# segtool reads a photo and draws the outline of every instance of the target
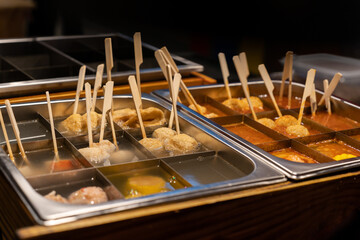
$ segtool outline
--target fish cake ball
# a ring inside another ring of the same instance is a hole
[[[164,150],[163,142],[160,140],[156,138],[144,138],[139,141],[139,143],[140,143],[147,149],[155,155],[161,154]]]
[[[104,140],[103,140],[97,143],[93,143],[93,147],[97,147],[102,149],[108,153],[110,154],[116,150],[116,148],[115,144],[106,139]]]
[[[79,149],[79,152],[90,162],[96,165],[100,165],[104,163],[110,156],[110,155],[108,152],[101,148],[97,147],[85,147],[87,148],[83,148]]]
[[[282,127],[286,127],[294,125],[297,125],[298,123],[297,119],[294,116],[290,115],[284,115],[280,117],[275,120],[275,124],[278,126]]]
[[[47,199],[61,203],[69,203],[68,200],[59,194],[56,193],[56,191],[51,191],[51,192],[44,196]]]
[[[235,110],[236,111],[242,111],[243,105],[242,101],[240,99],[236,98],[230,98],[232,99],[228,99],[222,102],[222,104],[223,104],[231,109]]]
[[[116,164],[120,163],[134,161],[132,160],[136,159],[135,157],[135,153],[133,151],[129,150],[119,150],[114,152],[110,155],[109,160],[112,164]]]
[[[91,205],[105,202],[109,201],[107,195],[102,188],[94,186],[89,186],[91,187],[85,187],[78,190],[74,192],[69,195],[68,200],[70,203],[77,204],[89,204]]]
[[[173,136],[177,134],[176,131],[168,127],[159,127],[161,128],[158,128],[153,132],[152,137],[155,138],[160,139],[158,140],[164,141],[164,140]]]
[[[101,119],[102,115],[94,111],[92,111],[90,112],[91,124],[92,130],[94,130],[99,127],[101,123]],[[82,120],[84,123],[84,128],[88,129],[87,128],[87,114],[86,112],[83,116],[82,114]]]
[[[262,110],[263,108],[263,104],[259,97],[251,96],[250,97],[250,101],[254,109]],[[250,109],[249,102],[248,104],[247,98],[244,98],[240,100],[241,102],[242,110],[245,111],[249,111]]]
[[[173,154],[182,154],[191,153],[197,150],[199,146],[198,142],[192,137],[186,134],[181,133],[183,134],[178,134],[166,140],[164,143],[165,150],[166,150]]]
[[[264,125],[269,128],[274,129],[276,126],[275,122],[271,119],[269,118],[260,118],[262,119],[258,119],[258,122]]]
[[[299,125],[295,125],[289,126],[286,128],[286,131],[289,135],[297,137],[304,137],[309,135],[309,131],[308,130],[305,126],[301,125],[297,124]]]

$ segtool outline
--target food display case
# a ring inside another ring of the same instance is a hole
[[[212,107],[216,107],[227,115],[219,115],[208,118],[189,108],[186,99],[182,95],[181,111],[199,121],[210,126],[214,131],[227,136],[235,141],[240,145],[246,146],[259,156],[272,164],[286,175],[290,179],[298,180],[320,176],[335,172],[340,172],[346,169],[359,167],[360,161],[360,153],[354,153],[340,161],[326,155],[309,147],[309,143],[334,139],[343,143],[356,151],[360,149],[359,142],[349,136],[360,127],[360,107],[334,96],[331,97],[332,115],[328,114],[324,106],[319,106],[313,117],[308,98],[301,124],[309,130],[308,136],[293,136],[288,134],[282,129],[268,127],[254,120],[253,115],[249,112],[245,113],[233,110],[222,103],[226,98],[226,91],[223,84],[207,86],[199,86],[189,88],[198,104],[206,106],[210,101]],[[252,96],[257,96],[263,103],[262,109],[256,113],[257,119],[268,118],[274,120],[279,118],[274,106],[268,95],[264,82],[260,81],[249,82],[249,91]],[[293,83],[293,99],[291,109],[279,105],[282,115],[292,115],[297,120],[304,87],[302,83]],[[245,100],[241,85],[235,83],[230,85],[233,98],[241,98]],[[165,99],[169,100],[168,90],[157,90],[154,94]],[[278,97],[281,81],[274,80],[274,95]],[[297,157],[293,151],[287,159],[284,153],[278,156],[279,150],[295,150]],[[316,94],[319,101],[323,93],[317,90]],[[342,148],[342,153],[347,154],[346,150]],[[244,129],[245,126],[252,129]],[[287,96],[285,92],[284,99]]]
[[[47,106],[46,102],[40,102],[28,104],[13,104],[12,108],[19,124],[24,149],[27,154],[28,163],[23,159],[13,136],[9,135],[12,151],[14,155],[14,162],[10,160],[6,146],[2,138],[3,147],[1,151],[1,170],[12,184],[35,221],[41,225],[54,225],[78,220],[82,218],[148,206],[191,199],[195,199],[200,196],[219,194],[231,191],[282,182],[286,180],[285,176],[256,157],[244,147],[235,147],[234,143],[226,138],[213,132],[179,112],[181,132],[186,133],[194,137],[200,146],[192,152],[163,155],[159,158],[139,143],[141,136],[139,128],[124,128],[116,124],[116,140],[119,146],[118,155],[104,162],[95,163],[87,159],[79,149],[89,146],[87,134],[70,134],[62,131],[57,123],[61,122],[72,113],[73,100],[57,100],[52,103],[60,160],[55,159],[51,137]],[[74,192],[89,186],[102,188],[108,201],[95,204],[60,203],[43,197],[53,191],[66,199]],[[135,176],[150,176],[163,178],[164,186],[146,194],[133,196],[127,188],[127,180]],[[170,113],[171,105],[164,101],[147,94],[142,94],[143,108],[155,107],[164,112],[167,123]],[[113,99],[114,111],[128,107],[134,107],[132,97],[128,95],[115,95]],[[145,127],[149,137],[156,128],[167,126],[165,123],[158,126]],[[85,114],[85,101],[79,101],[79,112]],[[11,126],[8,120],[3,107],[2,110],[9,133]],[[105,133],[105,139],[113,140],[108,126]],[[102,101],[101,97],[96,103],[98,107],[97,111],[101,115]],[[98,134],[94,134],[94,142],[98,140]]]
[[[127,77],[132,74],[135,74],[134,49],[133,38],[119,33],[112,34],[71,36],[46,37],[11,39],[0,40],[0,92],[3,98],[33,95],[42,93],[50,89],[54,92],[62,92],[76,89],[79,70],[82,65],[86,65],[86,81],[91,83],[94,81],[97,67],[100,64],[105,64],[105,46],[104,42],[105,38],[111,38],[112,45],[114,66],[112,69],[112,79],[116,85],[127,83]],[[141,81],[144,83],[163,79],[163,75],[159,66],[156,61],[154,53],[158,48],[146,43],[142,43],[143,61],[140,68],[141,76]],[[193,72],[202,72],[203,66],[182,57],[172,54],[174,61],[178,64],[179,70],[184,77],[188,77]],[[104,80],[108,76],[104,73]]]

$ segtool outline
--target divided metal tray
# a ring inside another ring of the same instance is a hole
[[[74,90],[77,82],[79,70],[82,65],[87,65],[86,77],[86,81],[93,82],[98,64],[105,64],[104,38],[112,38],[114,66],[112,70],[112,80],[117,84],[127,83],[127,77],[135,72],[134,53],[133,38],[119,33],[114,34],[65,36],[13,39],[0,40],[0,92],[3,97],[10,97],[42,93],[47,90],[57,91]],[[141,80],[145,82],[155,80],[163,79],[163,74],[155,59],[154,53],[158,48],[146,43],[142,43],[143,57],[143,62],[140,68],[141,76]],[[172,55],[179,67],[179,71],[185,76],[193,71],[198,72],[203,71],[203,66],[176,55]],[[106,71],[104,71],[104,79],[106,76]]]
[[[8,156],[7,149],[3,139],[1,140],[0,159],[1,170],[21,198],[33,217],[39,224],[50,225],[73,221],[89,216],[94,216],[112,212],[189,199],[286,181],[285,176],[274,168],[267,164],[245,146],[236,145],[232,140],[215,132],[184,114],[179,112],[181,132],[188,134],[195,138],[201,145],[198,151],[188,154],[172,155],[156,157],[139,143],[141,136],[140,129],[123,129],[115,123],[116,136],[120,151],[123,151],[122,157],[102,165],[92,164],[79,152],[79,148],[88,146],[88,139],[87,134],[73,135],[65,135],[56,128],[56,132],[60,157],[64,160],[68,160],[66,165],[55,165],[52,141],[49,133],[50,127],[46,102],[36,102],[23,104],[12,104],[16,121],[24,125],[20,129],[21,136],[25,136],[22,141],[30,163],[24,164],[14,137],[9,134],[12,149],[15,157],[15,165]],[[123,188],[128,176],[152,174],[163,178],[169,191],[133,198],[125,198],[127,193]],[[53,190],[65,197],[75,190],[89,186],[99,186],[106,192],[109,202],[91,205],[84,205],[59,203],[43,197]],[[73,100],[58,100],[52,102],[53,115],[56,121],[72,114]],[[171,104],[148,94],[142,94],[143,108],[156,107],[164,111],[167,121],[170,115]],[[120,95],[113,98],[114,110],[135,106],[130,95]],[[2,106],[2,111],[9,133],[12,131],[6,111]],[[85,100],[81,99],[78,113],[85,114]],[[96,111],[101,113],[103,99],[99,98],[96,103],[97,107]],[[151,136],[152,130],[165,125],[146,127],[147,134]],[[111,132],[108,127],[105,132],[105,139],[113,140]],[[98,141],[98,134],[94,134],[94,141]]]
[[[179,106],[180,111],[202,124],[206,125],[214,131],[230,138],[236,142],[238,146],[246,147],[259,156],[259,160],[265,160],[277,168],[286,175],[289,179],[299,180],[336,172],[360,166],[360,157],[336,161],[308,147],[308,143],[329,139],[340,139],[355,149],[360,149],[360,142],[351,136],[359,135],[360,129],[360,124],[349,126],[345,129],[333,129],[318,123],[311,119],[311,110],[307,102],[302,123],[314,130],[310,132],[310,136],[302,137],[291,137],[269,128],[255,121],[251,113],[238,112],[231,109],[221,103],[227,98],[225,87],[221,84],[215,85],[190,87],[189,89],[199,104],[209,105],[217,108],[224,113],[214,118],[208,118],[189,108],[186,100],[182,94],[180,94],[182,102]],[[262,100],[265,110],[256,113],[258,119],[265,117],[274,119],[278,116],[272,103],[269,98],[263,81],[254,81],[249,83],[250,96],[257,96]],[[346,117],[360,123],[360,107],[332,95],[331,99],[333,116],[336,114]],[[269,152],[284,148],[291,148],[303,154],[309,155],[319,163],[301,163],[287,160],[275,156]],[[241,124],[249,126],[261,133],[263,142],[257,142],[253,139],[249,139],[252,134],[240,137],[239,133],[237,134],[226,128],[232,124]],[[244,98],[242,87],[240,83],[232,83],[230,89],[234,98]],[[293,91],[292,95],[300,100],[303,93],[304,85],[299,83],[293,83]],[[289,114],[297,118],[300,105],[299,104],[289,109],[279,106],[283,115]],[[169,94],[167,90],[156,90],[152,94],[165,100],[169,101]],[[274,95],[278,97],[281,81],[273,81],[275,88]],[[319,106],[317,110],[317,115],[326,112],[325,106]],[[321,98],[323,92],[316,90],[317,101]],[[285,85],[285,90],[284,97],[287,97],[287,85]]]

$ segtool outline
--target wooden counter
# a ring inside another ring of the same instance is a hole
[[[183,201],[163,204],[97,216],[54,226],[41,226],[36,223],[4,175],[0,174],[0,223],[3,239],[148,239],[273,239],[331,239],[339,234],[344,239],[348,237],[347,233],[356,234],[355,238],[360,236],[356,229],[343,233],[343,229],[358,219],[360,206],[360,169],[353,170],[308,180],[295,182],[289,181],[282,183]],[[210,79],[205,80],[200,73],[194,79],[199,82],[184,80],[189,85],[193,85],[217,83]],[[45,100],[45,95],[34,96],[11,99],[12,103],[20,102]],[[167,88],[166,82],[156,84],[152,83],[142,87],[145,92],[150,92],[163,86]],[[53,95],[52,99],[60,99],[75,96],[73,91]],[[125,85],[115,88],[115,94],[128,93],[129,89]]]

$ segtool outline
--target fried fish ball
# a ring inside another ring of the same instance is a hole
[[[145,195],[154,194],[162,192],[166,192],[167,191],[166,187],[165,189],[166,183],[163,178],[157,176],[153,176],[150,175],[146,176],[138,176],[130,177],[127,182],[127,187],[129,190],[128,198],[135,197],[143,196]]]
[[[46,198],[50,200],[55,201],[61,203],[69,203],[67,199],[63,197],[59,194],[56,194],[56,191],[51,191],[51,192],[44,196]]]
[[[258,119],[258,122],[264,125],[269,128],[274,129],[276,126],[275,122],[271,119],[269,118],[260,118],[262,119]]]
[[[140,109],[143,122],[145,127],[152,126],[161,125],[165,123],[166,121],[164,112],[160,109],[155,107],[151,107],[144,109]],[[135,114],[130,117],[125,121],[125,118],[123,118],[123,121],[117,122],[118,124],[124,128],[139,128],[140,126],[136,112],[135,113]]]
[[[152,137],[155,138],[160,139],[158,140],[164,141],[164,140],[173,136],[177,134],[176,131],[170,128],[166,127],[159,127],[161,128],[157,128],[152,134]]]
[[[254,96],[250,96],[250,101],[254,109],[258,110],[262,110],[263,108],[263,104],[259,97]],[[249,102],[248,104],[247,98],[244,98],[239,101],[241,101],[242,111],[250,111]]]
[[[302,137],[307,136],[309,135],[309,131],[308,130],[305,126],[298,124],[296,125],[292,125],[287,127],[286,130],[287,133],[292,136],[298,137]]]
[[[68,200],[70,203],[77,204],[96,204],[106,202],[108,201],[108,198],[106,194],[102,188],[95,186],[91,186],[89,187],[85,187],[78,190],[74,192],[69,195]]]
[[[231,109],[235,110],[236,111],[240,111],[238,112],[242,111],[243,105],[243,103],[240,99],[236,98],[230,98],[232,99],[228,99],[222,102],[222,104],[223,104]]]
[[[90,112],[91,124],[92,130],[94,130],[98,127],[99,127],[101,123],[101,119],[102,115],[94,111],[92,111]],[[84,129],[86,128],[87,130],[87,114],[86,112],[83,116],[82,114],[83,127]]]
[[[280,117],[275,120],[275,124],[278,126],[286,127],[294,125],[297,125],[298,123],[297,119],[294,116],[290,115],[284,115]]]
[[[140,143],[147,149],[155,155],[158,155],[164,152],[164,146],[162,141],[156,138],[144,138],[139,141],[139,143]]]
[[[103,140],[97,143],[93,143],[93,147],[96,147],[101,148],[105,151],[110,154],[114,152],[116,149],[116,148],[115,144],[106,139],[104,140]]]
[[[79,152],[90,162],[96,165],[103,164],[110,156],[110,155],[105,149],[97,147],[85,147],[87,148],[83,148],[79,149]]]
[[[84,125],[85,123],[83,120],[82,116],[79,114],[72,114],[63,121],[61,123],[63,127],[67,130],[77,134],[82,132],[85,127]]]
[[[178,134],[172,137],[167,139],[164,143],[165,150],[169,151],[170,153],[175,155],[178,154],[182,154],[191,153],[197,150],[199,146],[198,142],[192,137],[186,134],[182,133],[183,134]]]

